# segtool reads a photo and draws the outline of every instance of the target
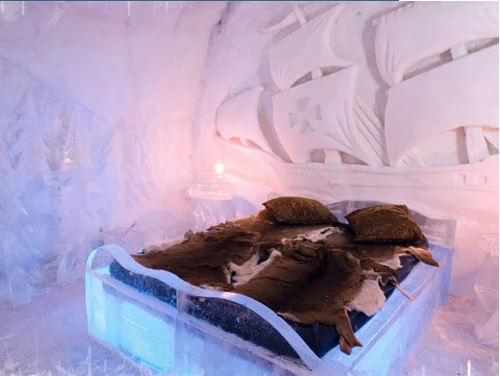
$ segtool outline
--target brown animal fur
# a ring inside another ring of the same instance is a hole
[[[162,250],[133,256],[136,261],[148,268],[168,270],[195,286],[206,286],[247,295],[271,308],[287,319],[308,325],[318,322],[335,327],[340,336],[340,347],[343,352],[350,354],[353,346],[362,346],[354,334],[346,312],[346,307],[353,301],[360,290],[365,276],[380,276],[382,283],[391,282],[397,284],[396,275],[393,270],[380,263],[408,252],[424,263],[439,266],[427,249],[391,244],[355,243],[351,232],[342,227],[339,231],[331,231],[322,239],[315,242],[296,239],[299,235],[328,227],[324,225],[286,225],[277,223],[266,208],[252,217],[211,227],[203,232],[187,231],[184,241],[170,246]],[[232,264],[240,266],[248,262],[268,259],[273,249],[280,253],[258,268],[256,273],[243,283],[232,284],[228,279],[228,267]]]

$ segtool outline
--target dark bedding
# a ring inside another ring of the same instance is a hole
[[[258,316],[238,305],[233,303],[216,299],[210,299],[203,302],[195,301],[190,312],[194,316],[209,322],[221,328],[227,332],[235,334],[244,339],[250,341],[271,351],[278,355],[296,358],[297,354],[271,326],[259,320]],[[176,291],[163,283],[153,278],[129,272],[116,261],[111,264],[110,271],[113,277],[135,288],[142,293],[155,297],[172,306],[176,306]],[[339,335],[334,326],[328,326],[317,322],[311,325],[305,325],[286,320],[290,326],[294,329],[317,356],[321,357],[339,344]],[[410,255],[401,257],[401,268],[396,271],[398,281],[402,282],[410,273],[413,268],[418,264],[418,260]],[[347,314],[355,333],[372,318],[360,312],[352,311]],[[387,300],[395,290],[394,285],[387,284],[381,287]],[[240,318],[237,323],[234,319],[235,316]]]

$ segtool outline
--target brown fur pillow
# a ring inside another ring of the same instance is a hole
[[[412,220],[408,213],[408,209],[406,205],[380,205],[357,210],[349,214],[345,217],[353,229],[355,236],[354,240],[361,242],[389,243],[404,242],[412,242],[425,241],[426,239],[418,225]]]
[[[287,224],[308,225],[327,224],[331,224],[334,222],[338,222],[338,219],[331,213],[327,207],[318,201],[311,199],[299,197],[280,197],[269,200],[263,204],[271,213],[277,222]]]

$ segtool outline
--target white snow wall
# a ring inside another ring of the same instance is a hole
[[[134,226],[134,230],[148,234],[150,241],[160,241],[175,229],[186,227],[186,191],[190,183],[191,127],[193,114],[197,103],[205,58],[212,29],[225,3],[147,2],[138,3],[110,2],[4,2],[0,19],[0,177],[0,300],[6,298],[18,303],[29,301],[33,295],[44,291],[55,282],[68,282],[83,275],[85,256],[101,241],[100,230]]]

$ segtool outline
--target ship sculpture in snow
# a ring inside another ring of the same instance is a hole
[[[275,170],[280,185],[295,193],[319,198],[368,199],[385,196],[390,200],[402,199],[402,193],[407,187],[433,189],[432,197],[417,197],[429,207],[437,203],[445,213],[449,189],[456,190],[452,200],[463,200],[462,205],[472,204],[474,191],[482,190],[498,202],[498,104],[498,4],[489,2],[450,4],[443,3],[412,3],[376,19],[375,49],[378,72],[389,87],[383,124],[369,106],[356,93],[358,66],[336,54],[332,46],[336,23],[346,4],[338,4],[316,17],[306,17],[305,12],[295,3],[293,12],[277,24],[265,29],[268,33],[297,22],[297,29],[275,43],[269,50],[269,68],[274,84],[279,90],[272,98],[273,115],[271,128],[276,136],[273,141],[262,129],[261,102],[265,87],[259,86],[250,88],[222,103],[217,112],[217,137],[225,149],[235,158],[262,158]],[[463,148],[467,159],[453,165],[430,165],[421,155],[426,143],[447,132],[455,132],[462,141],[457,143],[456,148]],[[496,204],[490,202],[484,206],[476,204],[478,213]],[[286,157],[275,152],[276,142],[286,151]],[[416,27],[420,19],[425,27]],[[454,208],[449,214],[458,214]]]

